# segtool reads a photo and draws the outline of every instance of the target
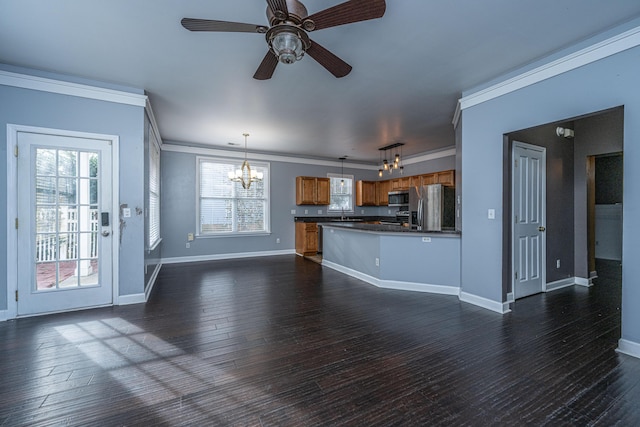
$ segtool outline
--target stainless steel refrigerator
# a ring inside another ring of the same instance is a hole
[[[412,228],[427,231],[443,231],[455,229],[455,188],[439,184],[433,184],[431,185],[421,186],[412,188],[409,195],[410,220]]]

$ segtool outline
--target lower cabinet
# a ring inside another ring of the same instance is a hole
[[[317,223],[303,222],[295,222],[295,250],[297,254],[305,256],[315,255],[318,250],[318,227]]]

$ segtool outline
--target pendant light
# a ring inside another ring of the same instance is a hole
[[[248,162],[247,157],[247,137],[249,136],[248,132],[243,134],[245,141],[245,155],[244,160],[240,168],[235,170],[235,174],[232,170],[228,174],[229,179],[234,182],[240,182],[244,189],[249,189],[252,182],[257,182],[263,180],[263,173],[252,170]]]
[[[380,158],[382,158],[382,153],[384,150],[384,159],[381,163],[381,166],[378,172],[379,177],[382,177],[383,171],[387,171],[391,174],[393,173],[393,169],[399,169],[401,174],[403,173],[403,168],[401,164],[401,152],[394,151],[394,149],[400,148],[401,151],[404,144],[405,143],[398,142],[379,148],[380,154]],[[387,151],[391,150],[390,155],[390,161],[387,160]]]
[[[344,156],[339,158],[340,161],[341,159],[341,179],[340,184],[341,188],[344,188],[345,183],[344,178],[344,161],[346,158],[346,156]]]

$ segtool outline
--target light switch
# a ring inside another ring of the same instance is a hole
[[[488,219],[495,219],[495,209],[488,209]]]

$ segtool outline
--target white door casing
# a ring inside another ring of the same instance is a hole
[[[99,306],[117,303],[118,288],[117,270],[119,230],[117,226],[118,201],[117,170],[118,137],[14,125],[8,125],[8,153],[17,153],[8,160],[8,217],[10,221],[7,245],[9,257],[7,287],[9,304],[7,314],[8,318]],[[72,159],[74,172],[61,172],[62,163],[57,161],[65,156]],[[42,159],[47,156],[54,161],[47,172],[42,172]],[[63,199],[61,187],[73,188],[74,197]],[[109,225],[104,224],[102,213],[109,214]],[[36,155],[40,155],[40,164],[36,165]],[[12,228],[14,216],[18,221]],[[36,186],[39,190],[36,199]]]
[[[546,264],[545,260],[546,246],[546,148],[514,141],[512,153],[512,237],[513,294],[516,299],[542,292],[546,281]]]

